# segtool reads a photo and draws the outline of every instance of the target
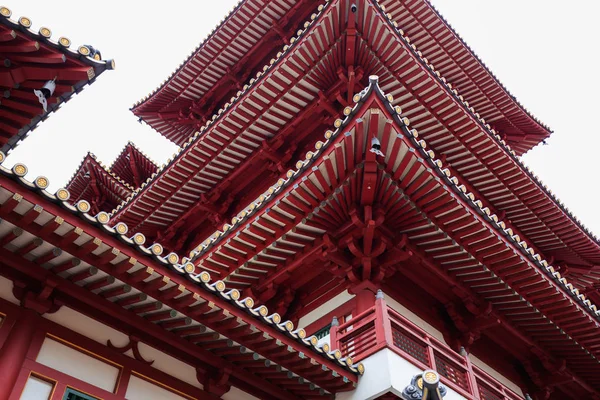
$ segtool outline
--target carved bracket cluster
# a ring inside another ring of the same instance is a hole
[[[34,288],[28,284],[15,280],[13,288],[13,295],[21,301],[21,306],[33,310],[41,315],[54,313],[60,309],[61,305],[53,298],[54,290],[58,285],[58,281],[52,277],[48,277],[45,281],[41,282],[41,287]]]
[[[231,389],[230,381],[232,370],[228,367],[214,371],[208,371],[198,368],[197,369],[197,379],[203,386],[204,390],[211,394],[221,397]]]

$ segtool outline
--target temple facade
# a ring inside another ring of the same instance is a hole
[[[132,107],[133,115],[180,147],[170,160],[160,167],[130,142],[109,167],[89,152],[65,186],[50,193],[48,177],[30,177],[25,164],[6,165],[6,154],[42,120],[114,63],[89,44],[72,51],[69,38],[54,40],[48,27],[33,32],[29,18],[13,19],[9,9],[0,7],[0,85],[6,91],[0,105],[0,388],[0,400],[296,399],[519,400],[600,399],[600,242],[523,163],[519,157],[552,134],[515,99],[427,0],[242,1],[160,87]]]

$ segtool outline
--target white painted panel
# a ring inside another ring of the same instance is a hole
[[[194,367],[175,358],[170,356],[165,353],[143,343],[139,343],[138,348],[143,358],[149,361],[154,361],[152,367],[157,369],[196,387],[203,388],[202,384],[199,383],[197,379],[196,370]]]
[[[523,393],[519,386],[510,381],[510,380],[482,361],[472,354],[470,354],[469,358],[472,364],[478,367],[502,384],[513,391],[520,396],[524,397]]]
[[[364,400],[373,399],[391,391],[391,377],[389,369],[387,352],[391,351],[384,349],[372,355],[361,361],[365,367],[365,374],[359,378],[358,384],[355,390],[350,392],[341,392],[336,395],[336,399],[345,400]],[[394,374],[404,374],[404,371],[394,371]]]
[[[46,400],[50,397],[54,385],[50,383],[33,376],[30,376],[21,395],[20,400]]]
[[[309,313],[301,318],[300,319],[298,325],[299,327],[303,328],[312,323],[324,315],[329,313],[347,302],[355,297],[346,291],[344,291],[327,302]]]
[[[400,396],[405,387],[410,384],[412,377],[423,372],[417,367],[395,353],[388,349],[383,349],[362,361],[365,367],[365,372],[363,376],[359,378],[358,384],[355,390],[351,392],[343,392],[336,395],[336,400],[368,400],[375,399],[386,393],[392,393]],[[467,400],[463,397],[448,387],[448,392],[443,400]]]
[[[412,312],[405,307],[401,304],[389,296],[385,294],[385,300],[389,307],[408,319],[414,324],[424,330],[432,336],[443,343],[446,343],[441,332],[436,329]]]
[[[68,328],[78,333],[102,344],[106,345],[109,339],[114,346],[126,346],[129,342],[128,336],[87,316],[67,307],[63,306],[55,314],[43,314],[44,317],[58,324]]]
[[[231,387],[231,388],[227,393],[222,396],[221,395],[221,399],[226,400],[259,400],[259,399],[235,387]]]
[[[98,387],[110,392],[114,391],[120,371],[115,367],[49,338],[46,338],[38,355],[37,362]]]
[[[14,304],[20,305],[20,301],[12,294],[13,285],[12,281],[4,277],[0,276],[0,298],[2,298]]]
[[[136,376],[131,376],[125,396],[127,400],[188,400],[159,386],[155,385]]]

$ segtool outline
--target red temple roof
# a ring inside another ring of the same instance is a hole
[[[11,19],[11,11],[5,7],[0,7],[0,54],[3,59],[4,71],[0,73],[0,86],[3,91],[3,97],[0,101],[0,150],[7,153],[26,137],[28,133],[36,127],[38,123],[48,117],[51,112],[55,111],[75,93],[79,92],[105,70],[114,68],[114,62],[110,60],[102,60],[100,53],[90,46],[80,46],[77,51],[70,49],[71,41],[63,36],[56,41],[51,40],[51,30],[42,26],[37,33],[30,29],[32,23],[29,18],[22,17],[15,21]],[[47,99],[46,111],[34,91],[41,89],[47,82],[55,79],[56,89]]]
[[[259,46],[264,27],[272,24],[273,14],[286,23],[292,12],[312,6],[300,1],[294,8],[282,1],[273,2],[272,9],[259,5],[256,1],[248,0],[240,3],[206,41],[202,43],[167,81],[132,108],[133,112],[162,134],[180,146],[210,117],[212,111],[200,118],[189,111],[200,109],[207,97],[214,96],[213,90],[220,85],[230,84],[235,90],[226,92],[234,94],[245,83],[236,76],[231,77],[229,71],[239,65],[248,66],[248,60],[259,47],[264,49],[265,45]],[[430,57],[437,70],[451,82],[493,127],[497,129],[520,155],[550,135],[551,131],[538,121],[521,106],[429,3],[425,0],[415,0],[408,2],[389,0],[381,2],[394,21],[402,21],[401,27],[421,49],[424,57]]]
[[[101,211],[110,212],[125,200],[132,192],[134,188],[125,182],[99,162],[94,154],[88,153],[84,158],[76,171],[65,187],[71,192],[71,202],[74,204],[83,199],[91,204],[93,214]]]
[[[264,305],[259,306],[250,298],[242,298],[239,290],[227,288],[224,282],[212,280],[209,273],[197,271],[194,266],[174,254],[164,254],[160,244],[146,245],[144,235],[128,233],[126,224],[112,224],[107,213],[101,212],[94,217],[90,215],[91,205],[82,199],[73,206],[69,203],[70,191],[61,188],[54,194],[47,193],[48,179],[40,176],[33,182],[26,181],[27,167],[17,163],[10,171],[0,165],[0,212],[3,229],[18,226],[23,240],[14,242],[10,232],[0,240],[8,250],[3,256],[3,262],[34,278],[52,275],[59,291],[64,290],[101,310],[108,310],[115,315],[122,313],[131,321],[142,321],[150,326],[149,333],[154,336],[159,329],[190,344],[189,352],[210,363],[220,359],[232,367],[232,377],[242,379],[276,397],[290,393],[303,398],[315,398],[327,393],[351,390],[364,370],[363,366],[343,357],[338,350],[331,350],[328,345],[319,345],[316,337],[307,337],[304,329],[296,329],[291,321],[283,321],[279,314],[270,312]],[[36,251],[35,263],[21,257]],[[38,248],[52,249],[40,256]],[[248,382],[248,374],[255,380]],[[0,163],[5,159],[0,152]]]
[[[353,207],[358,203],[373,206],[371,221],[364,221],[363,233],[373,227],[372,237],[377,238],[376,230],[383,229],[385,234],[373,242],[371,251],[376,254],[382,246],[389,253],[387,258],[372,263],[373,273],[381,279],[389,274],[382,266],[396,264],[403,251],[394,252],[397,247],[455,279],[491,304],[511,324],[534,338],[543,336],[549,350],[575,345],[583,348],[566,352],[558,351],[560,358],[571,360],[570,367],[595,385],[598,381],[579,358],[600,354],[596,347],[599,339],[588,334],[597,331],[600,311],[556,270],[504,221],[496,215],[455,176],[418,135],[416,131],[407,129],[409,122],[381,91],[376,84],[357,97],[358,104],[345,110],[343,119],[336,121],[334,130],[327,132],[323,141],[282,178],[236,216],[232,222],[206,240],[192,261],[201,268],[210,270],[237,287],[249,289],[258,297],[272,285],[309,283],[313,291],[311,274],[315,271],[322,273],[330,269],[320,257],[324,253],[330,254],[339,276],[360,279],[357,273],[365,273],[364,241],[344,240],[345,235],[354,238],[348,225],[361,218],[361,211]],[[370,132],[377,132],[385,157],[381,162],[368,152]],[[344,242],[360,260],[358,268],[335,247]]]
[[[158,169],[154,161],[153,161],[131,142],[127,144],[109,168],[109,170],[119,177],[133,188],[138,188],[152,176]]]
[[[600,244],[520,161],[511,147],[463,97],[419,50],[378,8],[367,6],[365,12],[384,35],[374,36],[375,29],[366,32],[360,45],[370,66],[381,72],[382,87],[397,98],[415,98],[404,107],[404,112],[436,151],[445,154],[453,172],[461,176],[469,188],[488,201],[490,209],[510,220],[516,230],[529,237],[536,249],[564,265],[583,287],[586,279],[593,279],[595,266],[600,264]],[[209,233],[209,228],[223,218],[212,217],[220,211],[210,207],[211,195],[221,195],[225,189],[229,196],[244,185],[239,181],[250,182],[253,168],[256,176],[261,176],[257,164],[265,153],[259,142],[275,143],[290,140],[285,135],[307,111],[316,106],[309,100],[317,97],[311,88],[319,87],[325,71],[334,75],[336,61],[344,57],[345,49],[336,45],[340,32],[327,32],[319,28],[327,18],[336,18],[340,6],[335,2],[314,15],[297,37],[292,38],[293,44],[284,48],[231,103],[217,113],[166,167],[151,184],[134,193],[132,200],[120,206],[114,217],[127,222],[135,229],[151,236],[166,227],[168,232],[187,229],[181,237],[188,237],[194,228],[185,221],[194,214],[210,220],[196,230],[198,242]],[[398,35],[397,48],[377,56],[368,48],[386,48],[392,35]],[[396,71],[391,75],[384,65],[395,65]],[[307,52],[311,53],[312,65],[305,65]],[[203,205],[190,206],[201,197]],[[265,184],[263,179],[252,184],[257,187]],[[331,86],[333,82],[327,81],[322,86]],[[263,120],[257,120],[256,115],[263,115]],[[196,217],[194,224],[202,224]]]

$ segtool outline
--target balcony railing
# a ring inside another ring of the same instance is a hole
[[[377,298],[374,306],[353,318],[349,321],[338,326],[331,326],[330,331],[331,347],[340,349],[343,356],[350,356],[356,361],[364,359],[384,348],[388,348],[398,354],[423,370],[431,369],[436,371],[440,374],[442,382],[466,398],[472,400],[522,400],[523,398],[512,391],[476,366],[472,365],[468,357],[458,354],[445,344],[439,341],[388,306],[383,298]]]

